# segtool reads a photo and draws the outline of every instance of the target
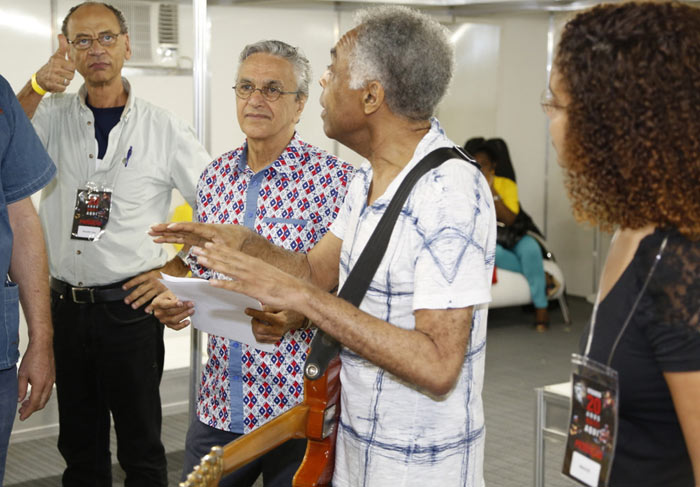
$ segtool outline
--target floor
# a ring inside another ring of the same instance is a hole
[[[569,298],[572,320],[571,327],[564,326],[558,309],[551,310],[551,329],[545,334],[537,334],[530,325],[533,311],[519,307],[490,310],[484,394],[487,429],[484,471],[487,485],[498,487],[524,487],[533,485],[535,395],[533,389],[538,386],[567,381],[570,371],[569,362],[570,354],[577,349],[580,335],[591,311],[591,306],[583,298]],[[63,461],[56,449],[56,436],[11,443],[8,455],[5,480],[5,487],[60,487],[60,474],[64,466]],[[170,486],[178,486],[187,421],[186,413],[166,415],[163,426],[163,439],[168,455]],[[578,485],[560,475],[563,445],[560,441],[548,440],[546,450],[546,487],[566,487]],[[123,486],[123,472],[116,464],[113,469],[114,487]]]

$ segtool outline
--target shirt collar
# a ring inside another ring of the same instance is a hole
[[[292,179],[292,174],[297,172],[303,161],[306,143],[301,140],[296,130],[294,134],[287,146],[275,161],[260,171],[268,170],[288,179]],[[248,145],[246,140],[241,152],[241,156],[239,164],[239,170],[245,170],[247,167],[247,149]]]
[[[126,78],[122,77],[122,83],[124,88],[127,93],[127,101],[121,116],[120,119],[127,120],[134,103],[134,98],[131,94],[131,89],[130,84]],[[84,83],[79,90],[78,94],[81,106],[88,110],[86,102],[87,92],[87,88]]]

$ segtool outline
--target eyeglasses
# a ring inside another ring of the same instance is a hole
[[[283,91],[280,87],[273,85],[267,85],[261,88],[257,88],[254,84],[246,82],[235,84],[233,87],[237,96],[242,99],[249,99],[255,91],[260,91],[261,95],[268,101],[275,101],[279,99],[281,95],[292,94],[298,94],[302,92],[298,91]]]
[[[554,97],[551,91],[547,89],[542,92],[540,99],[540,104],[544,113],[547,115],[552,115],[558,110],[562,110],[568,108],[562,105],[555,101]]]
[[[68,43],[72,45],[79,50],[87,50],[92,46],[94,41],[98,41],[101,46],[106,47],[113,46],[117,41],[118,37],[122,33],[112,33],[109,32],[100,34],[96,37],[83,36],[79,36],[72,40],[68,40]]]

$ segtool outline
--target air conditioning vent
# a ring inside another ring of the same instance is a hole
[[[158,5],[158,36],[159,44],[165,44],[176,45],[179,43],[178,28],[178,6],[174,4],[161,4]]]
[[[158,3],[146,1],[112,0],[112,4],[123,12],[129,27],[132,55],[126,66],[155,66],[176,67],[178,63],[179,36],[178,27],[178,5],[174,3]]]

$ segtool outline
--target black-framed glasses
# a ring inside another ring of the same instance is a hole
[[[257,88],[254,84],[247,82],[240,82],[233,86],[233,88],[237,96],[242,99],[249,99],[255,91],[260,91],[261,95],[268,101],[275,101],[279,99],[281,95],[292,94],[298,95],[301,91],[284,91],[278,86],[272,84],[264,86],[261,88]]]
[[[562,105],[556,101],[551,91],[547,89],[542,92],[540,99],[540,104],[544,113],[547,115],[551,115],[557,111],[562,110],[567,108],[566,106]]]
[[[77,49],[80,50],[87,50],[92,46],[94,41],[98,41],[101,46],[106,47],[113,46],[117,41],[118,37],[122,33],[116,33],[107,32],[99,34],[97,37],[83,36],[79,36],[72,40],[68,40],[67,42]]]

